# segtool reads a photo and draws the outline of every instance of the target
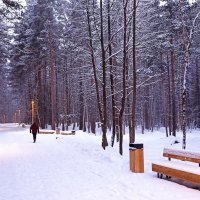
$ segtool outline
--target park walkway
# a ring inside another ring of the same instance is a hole
[[[11,124],[7,125],[0,125],[0,200],[103,200],[130,200],[134,199],[139,200],[170,200],[179,199],[186,200],[190,199],[195,200],[199,200],[200,192],[168,181],[157,179],[155,174],[151,172],[150,166],[153,153],[153,146],[157,152],[158,145],[152,145],[153,140],[148,139],[148,145],[146,143],[145,174],[134,174],[129,171],[129,166],[128,149],[122,158],[116,150],[108,146],[106,151],[102,150],[100,137],[79,132],[73,136],[59,136],[58,140],[55,135],[42,134],[38,136],[36,144],[32,142],[32,136],[29,132],[29,127],[24,128]]]

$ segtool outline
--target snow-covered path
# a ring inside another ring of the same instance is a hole
[[[22,128],[13,124],[0,125],[0,200],[130,200],[134,199],[139,200],[172,200],[176,199],[187,200],[200,200],[200,191],[192,189],[176,183],[164,180],[157,179],[155,174],[151,171],[151,159],[156,157],[159,153],[158,147],[161,147],[163,144],[159,146],[157,144],[153,145],[155,141],[146,137],[142,142],[146,142],[145,149],[145,174],[132,174],[129,170],[128,146],[125,150],[123,158],[118,154],[117,150],[109,147],[106,151],[103,151],[100,145],[101,141],[99,137],[79,132],[74,136],[60,136],[57,140],[55,135],[38,135],[37,142],[32,144],[32,136],[29,132],[28,128]]]

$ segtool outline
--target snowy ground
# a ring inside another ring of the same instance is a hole
[[[156,173],[151,171],[151,165],[152,161],[162,158],[162,151],[164,147],[171,147],[181,149],[181,144],[173,144],[174,138],[166,138],[164,133],[160,132],[148,133],[144,135],[137,134],[137,143],[144,143],[145,174],[135,174],[129,171],[129,153],[128,134],[124,139],[124,155],[120,156],[118,152],[118,147],[113,148],[108,147],[106,151],[102,150],[100,136],[96,136],[80,132],[77,132],[75,136],[59,136],[58,140],[55,135],[38,135],[37,142],[32,143],[32,136],[29,132],[29,127],[23,128],[13,124],[0,124],[0,200],[134,200],[180,200],[200,200],[200,190],[191,188],[187,185],[156,178]],[[195,131],[188,133],[187,140],[188,150],[200,152],[200,132]],[[176,138],[181,141],[181,134]]]

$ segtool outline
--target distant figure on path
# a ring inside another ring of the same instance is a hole
[[[31,125],[30,130],[30,134],[32,131],[33,137],[33,141],[35,144],[36,141],[36,137],[38,132],[39,134],[39,127],[35,122]]]

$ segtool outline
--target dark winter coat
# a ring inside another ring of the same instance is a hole
[[[39,133],[39,128],[37,124],[35,123],[33,123],[30,128],[30,134],[32,131],[32,134],[36,134]]]

